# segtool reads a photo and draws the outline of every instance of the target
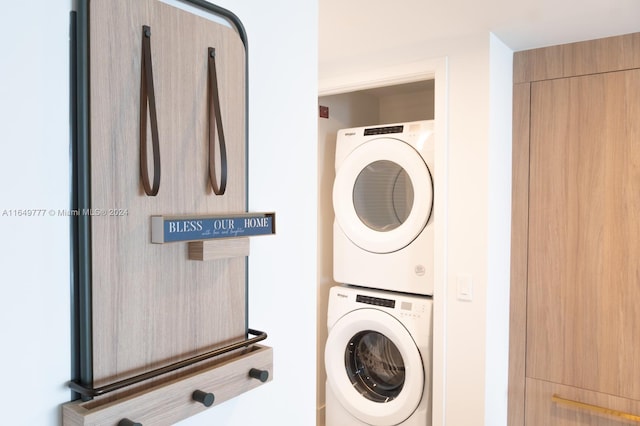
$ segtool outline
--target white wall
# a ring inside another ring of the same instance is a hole
[[[68,219],[60,217],[2,217],[5,209],[66,209],[69,205],[68,43],[70,2],[35,0],[28,2],[4,2],[0,16],[0,178],[0,234],[2,238],[0,262],[3,294],[0,298],[0,335],[2,339],[2,385],[0,396],[3,423],[15,425],[59,425],[59,406],[71,397],[65,385],[70,376],[70,296]],[[252,211],[277,211],[277,236],[252,240],[250,262],[250,326],[269,332],[267,343],[274,348],[274,381],[181,423],[186,425],[211,424],[242,426],[249,424],[277,425],[288,424],[312,425],[315,421],[316,319],[316,234],[317,202],[316,176],[317,134],[317,1],[262,0],[226,0],[215,3],[236,13],[246,26],[249,40],[250,90],[250,179],[249,198]]]
[[[504,251],[503,240],[490,238],[489,228],[503,232],[495,216],[499,212],[499,220],[509,222],[510,212],[500,209],[511,195],[503,183],[497,182],[497,178],[510,180],[510,158],[503,151],[510,143],[510,136],[502,129],[510,127],[510,115],[505,115],[503,110],[494,114],[490,112],[494,106],[509,103],[504,91],[511,86],[510,73],[504,74],[504,64],[511,56],[511,51],[503,46],[495,47],[488,32],[457,39],[441,40],[436,43],[418,45],[407,40],[397,40],[395,44],[407,48],[367,55],[356,55],[357,61],[321,66],[320,91],[340,90],[359,79],[369,83],[374,79],[371,70],[376,69],[390,81],[395,72],[399,78],[416,73],[425,73],[424,65],[431,58],[444,58],[446,65],[444,80],[436,75],[436,106],[435,117],[440,130],[436,142],[436,175],[440,177],[435,189],[446,193],[435,208],[442,234],[436,234],[436,271],[438,278],[434,291],[434,425],[464,426],[473,425],[501,426],[506,424],[506,406],[499,401],[505,395],[507,366],[504,349],[508,343],[506,334],[490,330],[503,315],[505,306],[494,316],[488,316],[488,309],[497,306],[508,294],[509,253]],[[473,284],[473,301],[462,301],[457,298],[457,280],[459,276],[470,276]],[[497,60],[499,72],[492,68]],[[439,235],[445,240],[439,246]],[[385,58],[385,63],[380,63],[380,57]],[[506,277],[507,281],[495,282]]]
[[[485,425],[507,425],[508,373],[507,369],[509,353],[509,340],[510,268],[504,262],[510,259],[511,221],[511,191],[512,127],[511,123],[512,111],[512,81],[513,55],[511,50],[495,36],[491,34],[490,45],[490,114],[489,153],[488,234],[487,325],[486,385]]]
[[[446,307],[445,350],[445,379],[443,424],[450,425],[478,424],[484,416],[484,390],[486,282],[487,200],[487,165],[489,101],[488,96],[488,35],[457,41],[448,46],[449,70],[448,149],[448,176],[447,281],[443,290],[440,294]],[[456,296],[457,280],[460,275],[470,275],[473,286],[473,301],[459,301]]]
[[[52,425],[58,423],[59,411],[58,404],[69,398],[70,393],[65,386],[70,370],[70,329],[69,220],[63,217],[49,216],[48,209],[64,209],[69,207],[69,183],[68,50],[69,2],[54,2],[39,0],[34,2],[4,2],[0,16],[0,223],[0,280],[3,286],[0,301],[0,333],[2,337],[0,402],[3,423],[19,425]],[[31,217],[8,217],[12,209],[45,209],[45,216]]]

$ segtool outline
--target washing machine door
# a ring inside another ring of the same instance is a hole
[[[328,382],[339,401],[352,416],[369,425],[382,426],[395,425],[404,421],[417,409],[423,394],[425,379],[424,365],[418,349],[408,330],[396,319],[384,311],[366,308],[353,311],[340,318],[330,330],[325,349],[325,364]]]
[[[345,159],[336,172],[333,191],[333,203],[336,220],[347,237],[361,249],[376,253],[390,253],[406,247],[421,233],[431,217],[433,205],[433,184],[431,172],[421,155],[410,145],[396,138],[382,137],[367,142],[354,149]]]

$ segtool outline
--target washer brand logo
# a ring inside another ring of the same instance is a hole
[[[357,134],[354,132],[347,132],[343,135],[348,136],[354,136]]]
[[[340,297],[344,298],[348,298],[348,295],[339,293],[337,293],[337,296]]]

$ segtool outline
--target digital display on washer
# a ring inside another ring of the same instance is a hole
[[[356,302],[364,303],[372,305],[393,308],[395,307],[395,300],[379,298],[361,295],[357,295]]]
[[[392,126],[373,128],[369,128],[364,130],[364,136],[376,135],[387,134],[398,133],[402,133],[403,131],[403,125],[398,125],[400,126]]]

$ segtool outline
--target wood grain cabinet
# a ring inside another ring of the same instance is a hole
[[[509,425],[617,425],[640,421],[640,251],[640,33],[516,53],[514,59],[514,122],[511,333]]]

